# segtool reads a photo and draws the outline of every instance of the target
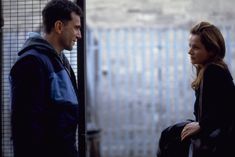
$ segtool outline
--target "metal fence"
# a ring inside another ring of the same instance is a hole
[[[101,136],[101,157],[155,157],[161,130],[170,124],[193,117],[194,93],[190,86],[192,80],[194,76],[188,53],[188,40],[189,32],[185,29],[167,29],[163,30],[153,29],[132,28],[130,29],[91,29],[88,33],[87,69],[89,90],[90,91],[91,105],[96,112],[95,123],[102,129]],[[227,52],[226,60],[234,76],[235,72],[235,57],[234,42],[230,28],[223,28],[223,33],[226,40]]]
[[[188,47],[188,30],[180,29],[163,29],[165,30],[153,29],[132,28],[124,29],[94,29],[90,28],[87,32],[87,67],[88,111],[88,126],[90,129],[99,127],[101,129],[100,144],[101,157],[155,157],[156,151],[161,130],[172,123],[189,118],[193,118],[193,113],[194,93],[190,87],[190,83],[193,78],[192,68],[187,51]],[[3,85],[2,90],[4,104],[2,106],[2,148],[4,157],[12,157],[12,150],[10,138],[10,132],[9,114],[10,116],[8,73],[12,65],[15,61],[17,51],[21,46],[27,36],[26,32],[11,31],[10,34],[4,27],[3,32]],[[235,49],[233,32],[228,28],[224,28],[223,33],[226,40],[227,50],[226,60],[235,78]],[[76,71],[76,52],[65,52]]]

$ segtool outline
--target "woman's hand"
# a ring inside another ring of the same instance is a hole
[[[188,123],[187,126],[186,124],[181,133],[181,141],[182,141],[187,138],[198,133],[200,130],[200,126],[198,122],[190,122],[192,123]]]

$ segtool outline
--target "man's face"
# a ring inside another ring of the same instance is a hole
[[[61,46],[66,50],[72,50],[75,43],[79,39],[81,39],[81,32],[80,27],[81,29],[81,23],[80,16],[72,12],[71,15],[72,20],[71,20],[66,23],[64,23],[63,28],[61,35],[60,42]]]

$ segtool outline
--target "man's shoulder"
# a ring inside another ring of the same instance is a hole
[[[38,68],[42,67],[46,65],[47,67],[50,63],[50,60],[48,56],[44,54],[39,52],[39,51],[35,49],[31,49],[24,52],[24,53],[19,56],[14,64],[11,69],[11,72],[16,71],[20,71],[34,68]]]
[[[43,53],[42,54],[39,50],[35,49],[30,49],[28,50],[27,50],[18,57],[17,61],[20,60],[24,59],[25,58],[32,57],[33,58],[42,59],[43,60],[48,58],[48,56]]]

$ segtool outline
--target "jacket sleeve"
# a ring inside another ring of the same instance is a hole
[[[40,152],[43,150],[39,150],[44,139],[44,130],[46,123],[46,95],[49,95],[45,89],[47,80],[46,79],[46,73],[39,61],[36,57],[32,56],[26,56],[20,59],[16,63],[12,68],[10,72],[11,98],[11,105],[12,113],[11,111],[12,136],[15,156],[22,156],[26,157],[33,156],[40,156]]]
[[[205,134],[209,134],[212,131],[217,128],[223,128],[229,125],[228,123],[232,113],[230,113],[232,105],[230,101],[228,96],[231,95],[231,86],[233,85],[232,80],[230,77],[229,72],[216,65],[209,65],[205,71],[204,75],[203,86],[202,107],[202,117],[199,123],[202,129],[202,130]]]

